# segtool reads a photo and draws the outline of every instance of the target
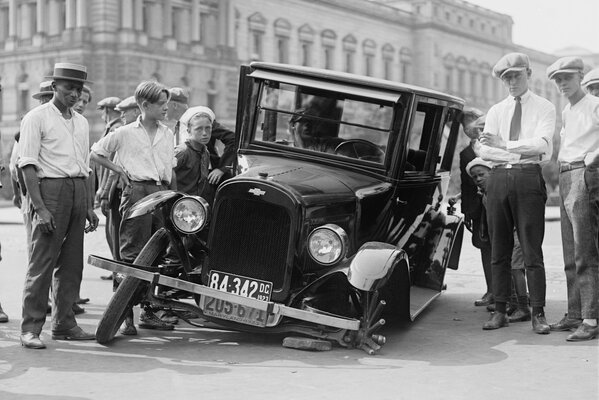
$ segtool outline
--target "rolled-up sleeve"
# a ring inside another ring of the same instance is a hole
[[[506,146],[508,151],[524,155],[548,155],[552,147],[551,145],[556,128],[556,112],[554,106],[549,103],[543,106],[541,110],[538,111],[539,115],[538,121],[535,127],[532,135],[525,135],[530,137],[525,139],[521,139],[516,141],[508,141]]]
[[[111,154],[117,151],[119,145],[119,141],[121,134],[121,128],[119,128],[110,132],[106,135],[97,142],[92,145],[91,150],[98,155],[108,158],[110,158]]]
[[[20,131],[18,166],[22,168],[28,165],[33,165],[38,171],[40,168],[39,157],[41,146],[41,141],[43,132],[42,127],[42,120],[38,114],[32,114],[30,113],[25,116],[21,122]]]

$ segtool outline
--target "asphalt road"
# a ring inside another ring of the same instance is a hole
[[[51,341],[48,322],[41,337],[49,347],[40,351],[23,349],[18,343],[21,296],[26,259],[24,230],[16,208],[0,207],[0,239],[3,259],[0,265],[0,302],[11,318],[10,323],[0,324],[0,399],[213,399],[445,399],[598,399],[598,342],[566,343],[567,332],[556,332],[543,336],[532,333],[530,322],[512,324],[496,331],[484,331],[480,328],[489,315],[483,308],[473,306],[473,301],[484,292],[484,283],[478,254],[465,237],[459,271],[448,271],[446,280],[448,288],[413,324],[386,325],[382,331],[388,342],[377,356],[369,356],[360,351],[335,347],[329,352],[309,352],[283,348],[281,344],[283,337],[269,337],[191,327],[184,323],[171,332],[140,330],[138,337],[119,337],[110,347],[91,342]],[[545,253],[548,285],[546,314],[550,322],[560,319],[566,308],[566,288],[562,267],[559,222],[552,218],[546,224]],[[94,330],[111,294],[111,283],[100,279],[106,272],[86,265],[81,295],[92,298],[78,321],[85,329]],[[109,255],[101,229],[86,236],[86,253]]]

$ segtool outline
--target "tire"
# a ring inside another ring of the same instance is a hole
[[[101,344],[106,344],[113,340],[119,328],[125,319],[128,310],[134,306],[139,301],[142,294],[146,287],[145,281],[131,276],[126,276],[119,286],[109,302],[106,309],[99,322],[96,332],[96,341]],[[165,229],[163,228],[157,231],[145,245],[135,260],[133,264],[144,265],[153,265],[164,251],[168,243],[168,235]]]

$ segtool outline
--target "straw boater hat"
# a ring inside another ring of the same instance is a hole
[[[85,83],[93,83],[87,80],[87,71],[86,67],[78,64],[68,63],[55,63],[54,68],[53,75],[45,77],[45,79],[56,80],[67,80]]]
[[[38,100],[43,96],[53,96],[52,80],[47,80],[49,81],[44,81],[40,83],[39,88],[39,92],[33,94],[31,98]]]

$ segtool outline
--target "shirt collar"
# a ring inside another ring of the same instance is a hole
[[[185,144],[193,150],[200,153],[203,152],[206,147],[204,145],[194,141],[187,139],[186,141],[185,139]]]
[[[531,97],[531,92],[528,88],[527,90],[524,94],[520,95],[520,101],[522,104],[527,102]],[[515,97],[514,97],[510,95],[509,98],[512,103],[515,103]]]

